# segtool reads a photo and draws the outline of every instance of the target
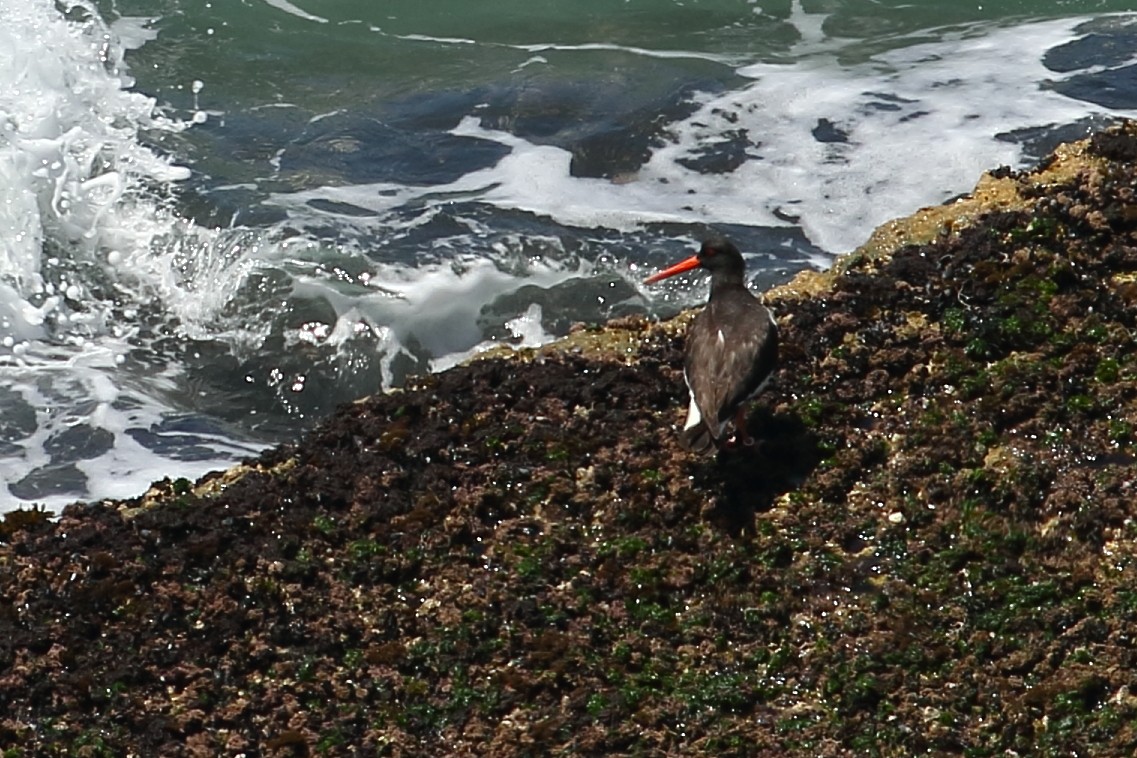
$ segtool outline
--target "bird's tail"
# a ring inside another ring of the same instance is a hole
[[[680,445],[690,452],[697,454],[705,454],[716,448],[715,440],[706,424],[700,423],[683,429],[679,438]]]

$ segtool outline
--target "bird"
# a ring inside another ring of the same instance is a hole
[[[645,286],[699,267],[710,273],[710,292],[706,306],[695,316],[687,332],[684,356],[684,379],[690,395],[688,414],[679,443],[690,452],[700,454],[732,447],[738,443],[753,445],[746,429],[746,402],[764,389],[776,368],[779,334],[773,314],[745,285],[745,261],[738,248],[726,238],[712,238],[703,241],[698,253],[645,279]]]

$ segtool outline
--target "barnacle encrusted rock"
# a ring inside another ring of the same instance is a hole
[[[1137,131],[1129,123],[1061,150],[1038,172],[996,171],[971,196],[887,226],[829,273],[805,275],[767,294],[781,320],[784,347],[780,372],[751,413],[760,445],[718,458],[691,458],[675,445],[686,401],[680,373],[682,325],[627,321],[518,356],[493,356],[347,406],[293,445],[276,448],[231,474],[157,484],[145,500],[70,506],[58,520],[10,515],[0,548],[0,743],[24,755],[572,755],[1135,754],[1137,748],[1133,637],[1137,575],[1134,484],[1137,372],[1132,341],[1137,319]]]

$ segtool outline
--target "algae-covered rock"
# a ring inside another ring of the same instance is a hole
[[[517,356],[493,356],[346,407],[295,444],[279,448],[226,475],[156,484],[145,500],[72,506],[56,522],[18,521],[0,556],[0,740],[28,755],[591,755],[1132,754],[1137,750],[1134,639],[1137,618],[1134,465],[1137,371],[1132,343],[1137,295],[1137,129],[1127,125],[1063,149],[1038,172],[995,171],[972,196],[885,228],[828,274],[807,275],[766,295],[779,315],[784,347],[780,372],[750,414],[760,445],[710,459],[687,456],[675,444],[686,401],[680,371],[683,320],[659,325],[631,320]]]

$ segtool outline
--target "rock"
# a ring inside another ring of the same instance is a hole
[[[888,754],[1135,753],[1132,634],[1137,565],[1133,474],[1137,389],[1131,283],[1137,279],[1136,127],[1130,124],[1060,150],[1038,171],[989,174],[971,196],[887,226],[829,273],[805,275],[767,295],[782,324],[783,360],[775,380],[750,413],[760,444],[716,459],[691,458],[675,444],[686,401],[680,366],[684,321],[575,330],[559,345],[480,360],[345,407],[304,437],[222,476],[159,483],[139,501],[71,506],[57,522],[16,515],[0,564],[0,739],[34,753],[75,753],[94,739],[114,754],[242,749],[267,754],[436,754],[568,754],[843,755],[873,750]]]

